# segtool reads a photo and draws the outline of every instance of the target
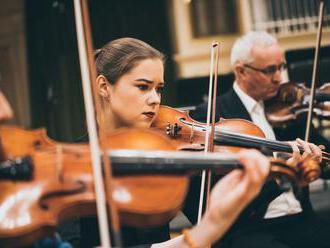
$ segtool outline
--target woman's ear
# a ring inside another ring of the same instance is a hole
[[[110,90],[109,86],[108,81],[103,75],[99,75],[96,79],[97,91],[100,96],[105,99],[108,100],[110,99]]]

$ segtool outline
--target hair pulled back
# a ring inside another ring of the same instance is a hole
[[[120,78],[122,76],[127,73],[135,67],[138,62],[145,59],[160,59],[164,65],[165,60],[165,56],[160,52],[151,46],[144,42],[140,40],[132,38],[121,38],[112,41],[103,46],[101,49],[96,50],[95,55],[96,70],[98,75],[102,75],[106,77],[110,84],[115,84]]]

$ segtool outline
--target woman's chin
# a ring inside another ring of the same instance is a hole
[[[152,121],[150,120],[142,120],[144,121],[139,121],[135,123],[134,127],[139,128],[150,128]]]

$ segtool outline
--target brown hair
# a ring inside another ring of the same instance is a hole
[[[95,55],[96,70],[98,75],[102,75],[106,77],[110,84],[114,84],[120,77],[127,73],[136,66],[139,61],[146,59],[160,59],[165,65],[165,56],[160,52],[151,46],[144,42],[140,40],[132,38],[121,38],[112,41],[103,46],[101,49],[96,50]]]

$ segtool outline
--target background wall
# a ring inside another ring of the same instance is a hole
[[[15,123],[21,125],[26,126],[30,125],[30,115],[29,94],[27,73],[26,54],[24,15],[24,0],[12,0],[10,1],[1,1],[0,6],[0,88],[4,93],[12,106],[15,115],[11,123]]]

